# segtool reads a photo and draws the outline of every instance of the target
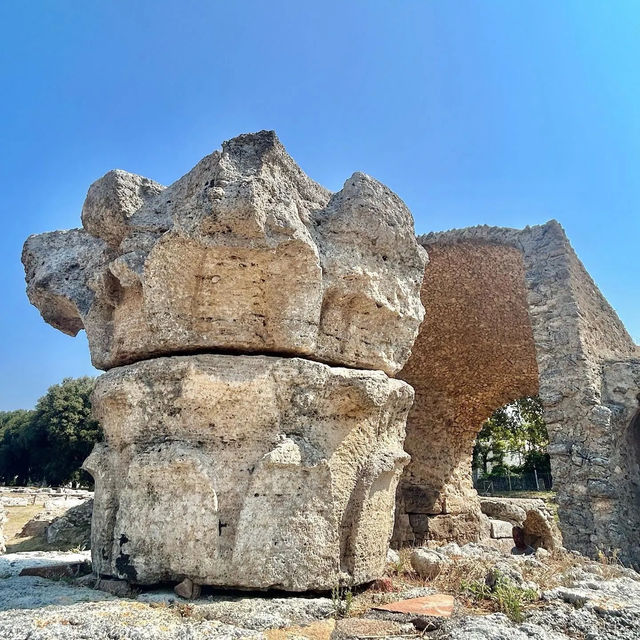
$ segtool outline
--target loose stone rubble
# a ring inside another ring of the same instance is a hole
[[[502,547],[507,553],[513,546],[512,527],[518,526],[524,529],[525,543],[536,549],[542,548],[551,551],[562,547],[562,536],[553,514],[541,499],[504,498],[480,496],[479,500],[482,513],[490,518],[491,528],[491,538],[506,541]]]
[[[420,637],[438,640],[504,640],[508,639],[575,640],[635,640],[640,634],[640,575],[631,569],[590,561],[576,553],[561,551],[528,557],[507,555],[491,547],[473,543],[461,546],[453,543],[435,550],[447,561],[448,582],[420,579],[427,586],[411,586],[404,581],[414,574],[391,571],[393,588],[390,592],[376,591],[374,587],[352,593],[352,609],[346,612],[336,597],[271,597],[267,594],[233,594],[204,588],[195,600],[184,600],[165,588],[130,592],[122,597],[90,588],[95,582],[85,578],[59,581],[24,575],[0,579],[0,637],[7,640],[66,640],[86,638],[110,640],[150,639],[159,640],[251,637],[272,640],[277,638],[358,639],[381,636],[403,638]],[[505,613],[488,613],[499,608],[489,597],[498,580],[511,588],[511,606],[524,593],[529,594],[520,611],[508,606]],[[455,591],[442,593],[442,584],[454,585],[459,581]],[[474,599],[482,587],[486,599]]]
[[[169,188],[122,171],[112,171],[91,186],[82,211],[83,228],[29,237],[22,252],[29,298],[51,325],[73,336],[84,327],[95,366],[110,370],[98,380],[92,404],[106,434],[84,465],[97,480],[91,546],[95,573],[144,584],[168,581],[260,589],[310,590],[371,581],[383,574],[393,523],[395,489],[408,457],[403,451],[404,425],[414,395],[409,384],[390,378],[405,364],[424,313],[419,294],[427,255],[416,241],[411,213],[397,196],[369,176],[356,172],[334,195],[310,180],[288,155],[272,131],[231,139]]]

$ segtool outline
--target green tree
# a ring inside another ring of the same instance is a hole
[[[54,485],[72,483],[91,484],[91,477],[79,468],[95,443],[103,437],[100,426],[91,416],[90,396],[95,383],[90,376],[76,379],[68,378],[50,388],[45,395],[38,400],[35,410],[4,412],[0,413],[0,481],[6,484],[17,484],[40,483]]]
[[[7,485],[16,484],[26,484],[29,478],[30,456],[29,445],[25,437],[27,429],[34,415],[34,411],[26,410],[18,410],[7,412],[0,412],[0,482]]]
[[[94,379],[89,377],[76,378],[67,378],[57,385],[50,387],[46,394],[37,403],[34,415],[28,430],[28,438],[33,444],[34,456],[31,464],[42,470],[42,480],[48,484],[57,485],[88,480],[80,468],[84,460],[89,454],[93,446],[102,436],[99,423],[91,417],[90,396],[95,384]]]
[[[492,464],[492,472],[501,474],[508,470],[515,473],[532,472],[534,468],[539,472],[550,472],[549,457],[547,453],[548,435],[541,403],[538,397],[524,397],[496,410],[483,425],[477,437],[474,449],[473,466],[487,475],[489,462]],[[509,453],[519,459],[519,464],[511,466],[505,464],[505,459]]]

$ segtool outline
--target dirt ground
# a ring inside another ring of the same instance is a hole
[[[13,506],[5,507],[7,516],[7,521],[4,526],[4,530],[6,541],[7,553],[12,553],[26,551],[44,550],[49,549],[44,535],[31,537],[20,538],[16,537],[26,523],[39,513],[44,510],[44,506],[40,504],[35,505],[19,506]]]
[[[48,544],[46,538],[46,534],[42,534],[37,536],[23,537],[17,537],[17,536],[26,523],[39,513],[45,509],[44,504],[33,504],[25,506],[9,506],[5,508],[8,519],[4,526],[4,533],[6,540],[6,553],[11,553],[35,551],[65,551],[72,550],[68,546],[62,545]]]

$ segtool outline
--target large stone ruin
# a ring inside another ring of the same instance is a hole
[[[472,541],[488,538],[489,524],[471,482],[471,459],[475,439],[484,420],[497,408],[520,397],[540,394],[550,439],[549,451],[559,508],[560,525],[566,547],[591,555],[618,549],[623,561],[640,566],[640,422],[638,408],[640,385],[640,351],[575,254],[561,226],[555,220],[544,225],[517,230],[482,226],[420,236],[419,241],[430,253],[421,295],[427,312],[410,358],[399,376],[415,388],[415,401],[408,419],[405,448],[412,458],[399,486],[394,544],[420,544],[426,540]]]
[[[549,433],[551,460],[564,544],[587,554],[618,549],[624,562],[640,565],[640,412],[640,352],[582,265],[557,221],[522,230],[478,227],[414,237],[412,214],[390,190],[366,175],[355,173],[335,195],[310,180],[289,157],[272,132],[231,139],[170,187],[121,171],[110,172],[91,186],[81,214],[84,228],[29,237],[23,253],[30,299],[50,324],[71,336],[85,328],[95,366],[109,371],[99,378],[92,403],[106,435],[84,464],[97,481],[91,550],[96,572],[143,584],[189,578],[197,583],[249,588],[318,589],[365,582],[380,575],[392,527],[396,483],[409,458],[402,448],[408,411],[406,450],[411,457],[397,490],[394,545],[488,540],[497,526],[471,486],[471,456],[477,432],[494,410],[520,397],[540,394]],[[559,544],[553,525],[533,507],[502,523],[529,523],[531,533]]]
[[[366,582],[381,576],[392,531],[396,485],[409,458],[403,450],[406,417],[414,397],[410,385],[393,377],[406,362],[424,313],[419,296],[427,254],[416,242],[411,213],[397,196],[371,177],[356,172],[335,195],[310,180],[288,155],[272,131],[231,139],[168,188],[142,177],[113,170],[91,186],[82,210],[83,228],[35,235],[27,240],[23,253],[29,298],[50,324],[71,336],[85,328],[94,366],[109,370],[97,380],[92,404],[106,436],[84,464],[97,481],[91,541],[94,572],[143,584],[190,579],[197,584],[299,591]]]

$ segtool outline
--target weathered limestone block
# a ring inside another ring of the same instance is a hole
[[[526,505],[523,505],[522,500],[517,499],[480,496],[479,499],[481,509],[483,513],[492,519],[507,521],[514,525],[522,525],[526,517]]]
[[[5,553],[6,549],[4,533],[3,529],[6,521],[7,520],[6,513],[4,506],[0,503],[0,554]]]
[[[393,376],[407,359],[424,313],[419,295],[427,254],[415,240],[412,215],[397,195],[371,177],[356,172],[334,196],[307,177],[286,152],[272,131],[236,137],[199,162],[192,170],[166,189],[153,181],[121,171],[110,172],[91,186],[82,211],[83,229],[32,236],[26,241],[23,254],[29,297],[48,323],[72,336],[85,327],[95,367],[106,369],[154,356],[209,350],[300,355],[334,364],[382,370]]]
[[[495,539],[504,539],[502,538],[511,539],[512,537],[512,529],[513,525],[509,522],[495,519],[490,519],[491,531],[491,537]]]
[[[91,235],[103,239],[109,246],[117,248],[127,233],[128,220],[135,212],[161,192],[165,187],[149,179],[120,170],[113,170],[91,185],[84,203],[81,215],[83,226]]]
[[[562,536],[554,515],[542,499],[530,498],[519,498],[489,497],[481,496],[479,499],[482,512],[492,519],[492,538],[511,538],[511,525],[519,526],[524,529],[526,543],[536,548],[543,548],[551,551],[561,548],[563,544]],[[510,525],[504,528],[502,535],[494,535],[493,523],[502,520]]]
[[[393,524],[394,496],[398,478],[408,459],[402,448],[406,417],[414,395],[408,384],[387,377],[383,372],[336,368],[304,359],[259,356],[195,355],[153,359],[117,368],[100,377],[93,396],[94,411],[105,431],[105,442],[96,447],[85,465],[97,481],[92,531],[93,563],[98,573],[144,584],[189,579],[196,583],[255,589],[278,588],[294,591],[331,588],[340,582],[358,584],[377,578],[383,573]]]

